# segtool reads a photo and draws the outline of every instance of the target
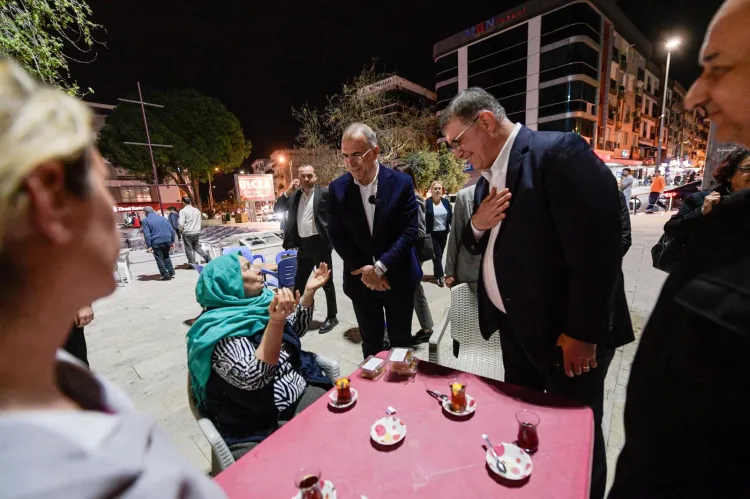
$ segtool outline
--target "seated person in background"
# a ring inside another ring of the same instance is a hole
[[[236,459],[249,451],[279,427],[323,395],[333,385],[323,372],[314,355],[301,349],[300,337],[306,333],[313,314],[313,298],[316,290],[322,287],[331,276],[325,262],[315,269],[308,280],[302,297],[285,288],[273,292],[266,287],[260,270],[253,268],[249,260],[237,255],[225,255],[211,260],[200,275],[196,288],[196,299],[206,310],[196,321],[187,334],[188,368],[196,404],[214,422]]]

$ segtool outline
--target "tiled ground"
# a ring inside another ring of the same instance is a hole
[[[133,398],[137,406],[155,417],[169,430],[178,446],[191,461],[207,471],[210,467],[210,449],[194,421],[187,404],[185,337],[190,321],[200,313],[200,307],[195,303],[194,290],[197,274],[193,269],[181,268],[186,262],[184,254],[173,259],[178,267],[176,280],[161,283],[152,255],[142,251],[130,255],[135,282],[129,285],[120,285],[113,295],[94,304],[95,320],[86,330],[92,368],[118,384]],[[634,243],[623,264],[628,298],[636,326],[639,331],[655,302],[666,274],[651,267],[650,249],[661,234],[665,216],[640,214],[632,219]],[[362,359],[360,346],[345,338],[344,333],[357,325],[351,303],[341,291],[341,261],[334,255],[334,278],[337,289],[340,326],[324,336],[313,330],[303,339],[303,348],[339,359],[342,375],[352,372]],[[608,439],[608,458],[611,471],[624,440],[622,417],[626,385],[630,367],[637,345],[631,344],[618,351],[609,371],[606,386],[604,429]],[[425,282],[425,289],[435,321],[439,322],[450,303],[449,291]],[[325,295],[320,291],[317,296],[315,319],[323,321],[325,310]],[[446,335],[441,346],[442,358],[450,358],[450,337]],[[420,357],[427,358],[426,346],[419,351]],[[426,264],[424,272],[432,274],[431,264]],[[415,316],[413,331],[420,329]]]

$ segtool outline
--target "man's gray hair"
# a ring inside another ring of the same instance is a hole
[[[377,136],[374,130],[366,124],[362,123],[352,123],[343,131],[342,140],[345,138],[349,138],[361,135],[365,138],[370,147],[377,147]]]
[[[153,213],[156,211],[150,206],[145,206],[143,209],[143,211],[147,214]]]
[[[443,128],[454,118],[458,118],[464,122],[470,122],[481,112],[488,111],[495,115],[495,116],[500,123],[506,118],[506,114],[505,110],[495,97],[483,89],[478,87],[470,87],[460,92],[441,113],[440,120],[440,127]]]

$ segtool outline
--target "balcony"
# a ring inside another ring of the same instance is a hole
[[[612,141],[605,141],[605,145],[604,149],[607,151],[612,151],[612,153],[615,149],[616,144]]]

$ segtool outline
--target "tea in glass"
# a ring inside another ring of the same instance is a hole
[[[519,424],[517,445],[530,454],[536,452],[539,446],[539,440],[537,430],[540,420],[536,414],[527,410],[521,410],[516,413],[516,418]]]
[[[337,399],[336,404],[341,405],[348,404],[352,398],[350,385],[350,381],[347,377],[343,377],[336,380],[335,384],[337,391]]]
[[[466,381],[455,380],[449,385],[451,394],[450,399],[451,409],[455,412],[464,412],[467,406],[466,393]]]
[[[295,476],[295,485],[299,490],[301,499],[323,499],[323,494],[321,488],[320,471],[316,469],[310,469],[308,470],[303,470]]]

